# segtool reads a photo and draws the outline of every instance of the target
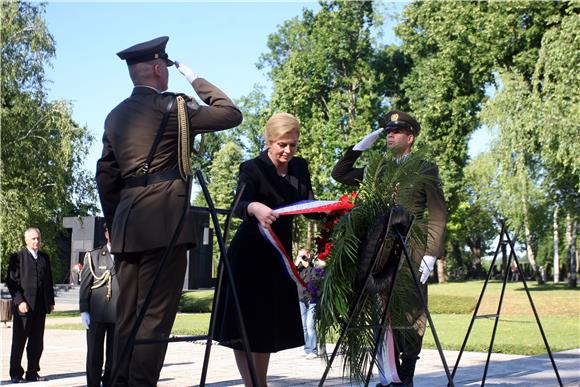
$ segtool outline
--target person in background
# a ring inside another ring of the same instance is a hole
[[[7,286],[12,297],[14,310],[13,317],[13,332],[10,359],[10,376],[12,383],[21,383],[27,381],[46,381],[47,379],[38,374],[40,367],[39,363],[43,350],[43,343],[46,314],[52,312],[55,306],[54,293],[54,287],[49,256],[43,252],[39,251],[41,244],[41,234],[38,228],[30,227],[24,233],[26,247],[18,252],[11,255],[9,259]],[[21,365],[22,357],[25,345],[27,350],[27,368],[25,380],[23,379],[24,371]]]
[[[87,387],[109,386],[113,361],[114,335],[116,316],[116,307],[119,294],[119,288],[114,266],[114,256],[111,252],[110,240],[108,231],[105,227],[104,235],[107,243],[102,247],[86,253],[82,272],[79,294],[79,308],[81,315],[81,320],[87,331],[87,348],[86,367]],[[103,374],[103,360],[105,339],[106,337],[106,355],[105,368]]]
[[[310,252],[305,249],[301,249],[298,253],[295,262],[298,271],[301,277],[307,285],[306,289],[302,286],[298,285],[298,294],[305,342],[304,349],[306,355],[306,359],[313,359],[318,357],[317,339],[316,332],[316,307],[319,296],[319,289],[318,282],[321,276],[322,267],[315,267]]]

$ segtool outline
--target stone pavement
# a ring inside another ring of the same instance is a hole
[[[85,385],[85,356],[86,350],[85,335],[83,331],[51,329],[52,321],[47,327],[45,334],[45,347],[41,362],[41,375],[49,378],[48,382],[36,382],[33,386],[49,386],[68,387]],[[499,386],[558,386],[555,375],[547,356],[537,356],[531,357],[512,355],[492,354],[486,385]],[[204,355],[205,345],[198,343],[170,343],[158,386],[174,387],[194,386],[199,384]],[[324,370],[324,364],[320,359],[306,360],[301,349],[297,348],[280,352],[272,355],[269,373],[269,386],[316,386]],[[216,345],[212,347],[207,381],[206,385],[212,387],[243,386],[237,371],[231,350]],[[446,378],[437,351],[433,350],[424,350],[417,366],[415,386],[446,386]],[[469,352],[464,354],[455,380],[456,386],[479,386],[481,381],[486,354]],[[580,348],[555,354],[556,363],[565,386],[580,386]],[[0,328],[2,348],[1,365],[1,384],[9,384],[8,368],[11,337],[11,329],[9,324]],[[348,379],[341,379],[342,367],[337,361],[324,386],[350,386]],[[445,351],[447,362],[453,364],[457,355],[457,351]],[[369,385],[374,386],[378,380],[375,376]],[[72,318],[72,322],[78,322],[78,318]],[[66,319],[55,319],[62,323]]]
[[[84,331],[53,329],[53,325],[67,322],[80,323],[80,317],[47,319],[43,356],[41,360],[41,375],[47,377],[49,381],[29,384],[33,386],[49,386],[62,387],[85,386],[85,376],[86,340]],[[492,354],[485,385],[494,386],[558,386],[557,380],[548,356],[528,356]],[[325,366],[321,359],[307,360],[300,348],[273,353],[270,361],[268,387],[289,386],[317,386]],[[167,354],[158,385],[164,387],[198,386],[203,363],[205,347],[204,343],[169,343]],[[206,387],[243,386],[230,349],[216,345],[212,347]],[[446,386],[447,382],[437,350],[423,350],[418,364],[414,383],[416,387]],[[468,352],[463,355],[460,366],[454,381],[456,386],[480,386],[487,353]],[[580,386],[580,348],[553,354],[564,386]],[[8,370],[12,330],[9,324],[0,324],[1,347],[0,371],[0,384],[10,384]],[[56,310],[78,310],[78,294],[73,289],[58,295]],[[342,379],[342,365],[336,360],[324,386],[352,386],[348,379]],[[447,363],[452,367],[457,357],[458,351],[445,351]],[[376,373],[369,385],[374,387],[378,381]],[[24,354],[23,367],[26,362]]]

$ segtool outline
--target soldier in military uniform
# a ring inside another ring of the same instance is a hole
[[[79,295],[79,309],[81,313],[81,319],[87,331],[87,354],[86,365],[87,387],[109,386],[113,360],[114,334],[116,316],[116,306],[119,293],[118,283],[114,267],[114,257],[110,252],[110,242],[108,233],[105,229],[105,238],[108,242],[102,247],[86,253],[83,268],[81,272],[81,281]],[[102,370],[105,340],[106,336],[106,358],[104,374]]]
[[[189,155],[189,148],[178,146],[178,134],[183,139],[184,124],[186,140],[191,140],[197,134],[231,128],[241,124],[242,114],[230,99],[218,88],[182,64],[176,64],[198,96],[207,106],[198,104],[194,99],[182,94],[164,93],[168,86],[168,70],[173,64],[165,50],[168,37],[161,37],[129,47],[116,55],[126,61],[134,88],[130,96],[113,109],[106,118],[102,156],[97,163],[96,177],[101,204],[111,235],[111,245],[115,258],[120,290],[118,304],[115,349],[115,363],[121,363],[117,385],[155,386],[164,360],[167,344],[136,345],[121,359],[122,352],[129,340],[130,332],[151,285],[160,260],[169,244],[178,224],[184,205],[188,205],[187,188],[180,165]],[[188,211],[172,254],[168,258],[160,276],[147,312],[137,334],[137,338],[168,338],[173,325],[183,284],[186,265],[186,251],[196,244],[192,213]],[[178,103],[185,100],[185,108]]]
[[[447,218],[447,210],[439,178],[437,165],[425,162],[425,167],[421,173],[430,176],[429,182],[413,188],[412,192],[414,205],[413,212],[420,217],[426,210],[428,214],[427,231],[427,240],[424,252],[418,252],[413,258],[419,263],[424,295],[426,301],[427,289],[426,283],[433,269],[437,257],[442,257],[444,253],[444,234]],[[386,132],[387,147],[392,150],[397,163],[403,163],[411,154],[414,141],[420,130],[420,125],[410,114],[396,110],[387,113],[388,122],[385,128],[377,130],[369,134],[353,147],[348,149],[342,158],[338,161],[333,170],[332,177],[339,182],[349,185],[357,186],[363,180],[364,168],[355,168],[354,164],[364,150],[370,148],[383,132]],[[401,382],[393,382],[380,365],[383,363],[383,352],[379,350],[379,374],[381,382],[377,386],[395,386],[412,387],[415,365],[421,349],[425,323],[425,316],[420,305],[407,305],[408,310],[419,311],[419,316],[414,316],[422,329],[417,330],[417,336],[408,341],[402,333],[393,327],[395,337],[400,360],[397,365],[397,371]],[[420,298],[416,297],[415,304],[420,304]]]

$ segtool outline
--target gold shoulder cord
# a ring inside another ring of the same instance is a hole
[[[180,95],[176,96],[178,119],[178,155],[179,171],[183,180],[186,180],[186,177],[193,175],[190,154],[190,149],[195,155],[199,156],[203,152],[204,140],[204,135],[201,133],[201,137],[199,149],[192,149],[190,142],[189,119],[187,113],[187,108],[185,99]]]
[[[90,289],[95,289],[100,287],[107,283],[107,294],[106,296],[107,300],[110,300],[112,295],[111,280],[110,270],[106,270],[101,276],[97,276],[94,271],[92,263],[92,259],[89,252],[86,253],[89,255],[88,259],[88,263],[91,274],[94,278],[93,285]]]

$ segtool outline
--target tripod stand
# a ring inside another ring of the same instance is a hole
[[[182,230],[186,214],[190,207],[189,202],[191,190],[192,176],[187,176],[187,191],[184,197],[184,205],[182,213],[169,244],[165,250],[157,268],[150,287],[133,326],[126,344],[122,349],[119,359],[123,359],[128,355],[135,345],[145,345],[175,342],[207,340],[207,344],[202,371],[200,386],[204,386],[206,377],[215,324],[213,314],[210,319],[210,329],[208,335],[194,336],[185,336],[162,338],[156,338],[136,339],[136,336],[151,302],[154,290],[158,284],[158,280],[168,258],[174,251],[177,239]],[[220,251],[220,262],[218,284],[215,290],[213,303],[214,311],[217,304],[217,298],[221,289],[223,273],[227,273],[227,279],[231,285],[233,299],[236,309],[241,336],[253,385],[258,386],[254,363],[251,354],[248,340],[231,271],[227,257],[227,253],[217,216],[218,211],[214,205],[202,173],[198,170],[196,175],[200,184],[212,218]],[[115,385],[120,369],[121,363],[114,365],[111,377],[111,385]],[[243,191],[243,186],[239,191],[234,202],[234,209]],[[228,214],[226,230],[226,238],[231,218],[232,209]]]
[[[450,385],[454,386],[453,381],[436,332],[435,327],[428,309],[426,300],[414,270],[407,248],[407,244],[413,220],[401,206],[394,206],[389,209],[384,219],[379,237],[366,274],[351,306],[347,320],[319,383],[319,387],[323,386],[335,358],[348,332],[352,330],[371,329],[375,330],[379,327],[379,332],[376,336],[369,368],[365,380],[365,387],[368,386],[372,373],[372,369],[375,362],[378,350],[386,331],[388,322],[387,318],[398,273],[403,263],[402,254],[412,277],[415,288],[420,298],[422,306],[427,318]],[[354,322],[361,311],[363,304],[370,296],[369,291],[372,281],[373,272],[377,271],[377,267],[389,239],[394,242],[391,250],[385,279],[389,278],[387,298],[381,316],[380,325],[360,326],[355,326]]]
[[[515,252],[515,245],[521,226],[517,229],[513,239],[510,238],[506,224],[504,219],[500,220],[501,228],[498,244],[486,279],[477,303],[459,354],[452,372],[452,377],[454,377],[458,367],[467,342],[476,318],[495,318],[493,329],[483,374],[481,386],[483,387],[485,384],[489,363],[492,351],[500,315],[508,276],[511,265],[511,259],[514,259],[532,309],[543,340],[557,378],[559,385],[563,386],[562,382],[553,357],[538,315],[525,279],[525,277]],[[507,245],[509,245],[510,251],[508,259],[504,269],[502,288],[496,314],[488,315],[477,315],[484,294],[492,272],[491,268],[494,266],[496,259],[501,248]]]

